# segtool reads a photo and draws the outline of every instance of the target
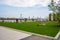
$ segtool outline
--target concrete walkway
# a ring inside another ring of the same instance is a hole
[[[34,35],[27,37],[20,40],[53,40],[53,39],[40,36]]]
[[[33,36],[30,36],[19,40],[60,40],[60,35],[58,39],[53,39],[40,36],[35,35],[31,35]]]
[[[29,34],[21,32],[14,30],[4,27],[0,26],[0,40],[19,40],[29,36],[31,36],[31,34]]]
[[[60,34],[58,38],[57,40],[60,40]]]

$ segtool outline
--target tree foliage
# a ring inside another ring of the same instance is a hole
[[[60,0],[56,3],[56,2],[53,1],[55,0],[51,0],[51,2],[48,6],[50,12],[51,10],[54,14],[54,21],[56,19],[59,23],[60,21]],[[60,23],[59,24],[60,26]]]
[[[56,12],[56,3],[53,1],[55,0],[51,0],[51,2],[48,6],[49,10],[55,12]]]

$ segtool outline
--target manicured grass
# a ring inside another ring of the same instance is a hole
[[[43,22],[28,22],[16,23],[6,22],[4,23],[0,22],[0,25],[3,26],[4,26],[16,29],[26,31],[39,34],[50,36],[55,37],[53,36],[57,36],[56,35],[60,29],[60,27],[55,26],[57,25],[57,22],[45,22],[43,23],[47,25],[43,26],[37,26],[37,24],[41,24]]]

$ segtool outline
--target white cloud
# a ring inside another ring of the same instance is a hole
[[[43,6],[47,6],[50,0],[0,0],[0,4],[1,3],[12,6],[21,7],[31,7],[36,5]]]

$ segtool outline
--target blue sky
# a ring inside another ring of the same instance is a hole
[[[35,16],[33,17],[44,17],[48,16],[49,12],[48,7],[47,7],[49,3],[49,0],[0,0],[0,17],[11,17],[9,18],[13,17],[18,18],[20,17],[20,14],[22,14],[22,17],[27,17],[28,19],[29,15],[31,17]]]
[[[49,13],[48,8],[46,7],[14,7],[2,4],[0,4],[0,17],[18,17],[19,19],[21,13],[23,17],[30,17],[28,16],[32,17],[34,16],[37,17],[44,16],[44,17],[48,15]]]

